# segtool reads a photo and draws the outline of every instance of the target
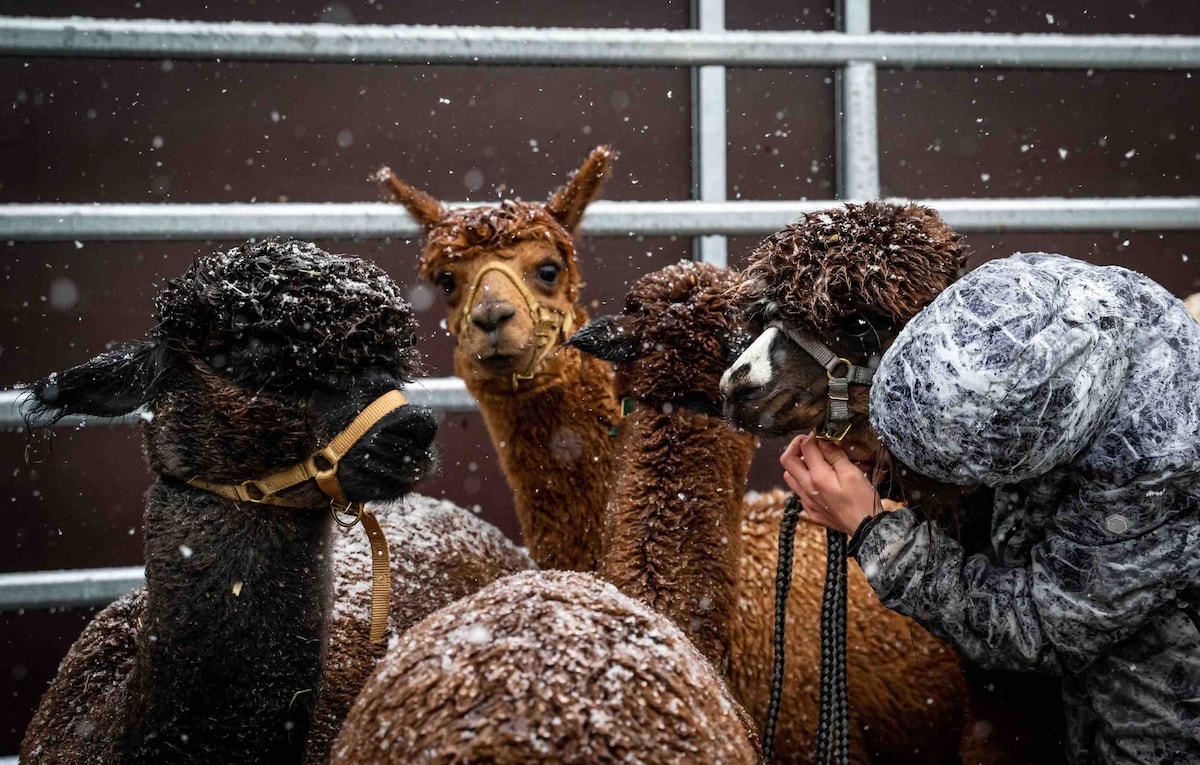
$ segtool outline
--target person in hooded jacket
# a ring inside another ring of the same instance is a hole
[[[956,541],[907,507],[884,512],[875,488],[839,447],[801,435],[782,454],[785,480],[801,498],[805,520],[852,535],[849,547],[884,605],[910,616],[985,668],[1028,670],[1061,675],[1067,724],[1066,756],[1072,763],[1200,763],[1200,327],[1177,298],[1149,279],[1120,267],[1099,267],[1054,254],[1021,254],[982,265],[948,288],[908,324],[883,356],[870,392],[869,419],[882,443],[903,466],[942,483],[991,486],[995,492],[990,555],[966,553]]]

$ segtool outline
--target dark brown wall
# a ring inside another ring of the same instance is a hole
[[[603,197],[620,200],[688,199],[691,195],[691,78],[688,69],[449,67],[0,57],[0,91],[12,100],[0,113],[0,202],[125,202],[372,201],[378,197],[367,176],[382,163],[444,199],[543,198],[598,142],[612,143],[622,155]],[[1196,134],[1200,78],[1179,73],[879,72],[881,171],[884,193],[912,197],[1200,194],[1200,147]],[[150,299],[164,280],[182,271],[196,254],[229,242],[31,243],[0,243],[0,388],[88,359],[112,342],[139,337],[149,326]],[[8,506],[9,532],[0,537],[0,571],[138,564],[142,498],[148,479],[134,429],[58,429],[50,453],[42,440],[31,445],[37,463],[25,464],[26,434],[0,433],[0,500]],[[3,14],[258,21],[688,28],[692,22],[688,2],[588,1],[389,3],[262,0],[186,3],[179,0],[6,0]],[[832,69],[733,69],[728,72],[728,194],[731,199],[829,199],[836,193]],[[1200,33],[1194,0],[1114,2],[1086,10],[1073,0],[1031,4],[876,0],[873,11],[876,28],[893,31]],[[972,236],[976,262],[1022,250],[1049,250],[1140,269],[1181,295],[1200,283],[1200,234],[1102,231],[1082,234]],[[0,614],[0,752],[14,753],[30,711],[90,612]],[[419,488],[471,507],[515,537],[511,503],[478,415],[448,415],[439,433],[443,472]],[[593,314],[614,310],[633,278],[692,254],[687,238],[586,239],[580,255]],[[419,311],[428,374],[450,374],[450,351],[440,307],[414,278],[416,242],[321,241],[326,248],[374,259],[402,283]],[[832,30],[831,2],[756,0],[727,4],[728,28]],[[761,448],[752,484],[762,489],[777,484],[779,442]],[[730,240],[731,262],[741,261],[754,240]]]

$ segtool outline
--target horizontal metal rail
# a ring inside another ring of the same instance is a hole
[[[144,568],[139,566],[89,569],[57,570],[0,574],[0,611],[10,611],[22,609],[44,609],[54,607],[105,605],[123,594],[144,585]]]
[[[0,17],[0,53],[53,56],[219,59],[425,64],[651,66],[826,66],[858,61],[891,68],[935,67],[1200,69],[1200,38],[1180,36],[1092,36],[1045,34],[936,33],[886,33],[848,34],[839,32],[528,28],[342,25],[57,18]]]
[[[438,378],[421,378],[403,388],[410,403],[449,413],[477,411],[477,403],[467,391],[461,379],[454,377]],[[18,389],[0,390],[0,429],[22,428],[25,424],[23,413],[25,405],[22,400],[27,391]],[[110,418],[72,416],[65,417],[55,423],[55,427],[97,427],[126,426],[136,424],[149,418],[149,413],[139,412],[124,417]]]
[[[401,206],[383,203],[311,204],[12,204],[0,206],[0,240],[59,241],[240,239],[278,234],[307,238],[412,238],[420,235],[419,227]],[[938,210],[951,225],[963,232],[1108,230],[1118,229],[1187,230],[1200,228],[1200,197],[937,199],[920,201]],[[800,201],[740,201],[596,202],[589,207],[582,224],[584,233],[597,237],[737,235],[764,235],[775,232],[805,213],[842,205],[836,200],[804,200]]]

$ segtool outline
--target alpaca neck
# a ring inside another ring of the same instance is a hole
[[[755,443],[751,436],[733,431],[717,418],[676,407],[669,414],[641,404],[620,425],[614,484],[607,509],[604,541],[606,554],[601,574],[628,595],[642,599],[660,613],[672,619],[721,672],[727,668],[729,652],[729,623],[735,604],[741,546],[741,520],[744,491]]]
[[[242,505],[191,488],[171,486],[160,480],[151,488],[145,521],[147,601],[139,642],[132,699],[134,724],[127,740],[127,759],[134,762],[193,761],[299,761],[310,722],[313,693],[319,674],[330,583],[330,518],[321,510]]]
[[[461,355],[456,353],[456,369],[477,401],[510,488],[523,537],[533,559],[541,568],[595,571],[600,558],[602,520],[612,466],[613,444],[609,432],[618,418],[610,365],[570,348],[562,348],[546,362],[538,376],[513,392],[510,380],[481,379],[471,373]]]

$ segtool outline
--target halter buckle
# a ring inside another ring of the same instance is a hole
[[[847,421],[839,432],[833,432],[831,428],[835,426],[831,423],[826,423],[821,430],[813,434],[817,440],[835,443],[842,441],[848,433],[851,427],[851,423]]]

